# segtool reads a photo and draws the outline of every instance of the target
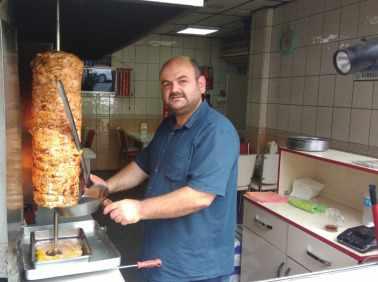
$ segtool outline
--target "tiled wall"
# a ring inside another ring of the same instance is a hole
[[[249,78],[247,122],[250,139],[256,142],[274,138],[283,143],[287,135],[302,134],[329,138],[333,147],[349,151],[378,156],[378,82],[370,81],[353,81],[352,75],[342,76],[337,74],[332,63],[333,52],[338,48],[348,46],[364,37],[378,35],[378,0],[297,0],[276,9],[260,11],[253,15]],[[287,54],[280,53],[280,37],[289,28],[293,29],[296,39],[295,49]],[[254,137],[258,132],[259,140]]]
[[[161,119],[162,105],[159,82],[159,70],[163,63],[173,56],[184,55],[190,56],[197,60],[200,65],[212,66],[214,74],[214,89],[209,91],[212,98],[213,106],[222,112],[226,112],[226,104],[223,98],[218,99],[220,91],[226,89],[227,73],[237,73],[236,69],[224,62],[220,57],[220,40],[198,37],[163,36],[152,34],[131,45],[112,54],[112,68],[125,67],[132,69],[131,82],[132,97],[118,97],[113,95],[95,94],[83,94],[83,102],[84,128],[94,128],[96,132],[96,137],[92,148],[96,151],[97,157],[93,164],[93,169],[118,169],[119,147],[115,141],[117,137],[114,129],[119,126],[126,130],[137,131],[142,120],[148,122],[149,129],[152,133],[157,127]]]

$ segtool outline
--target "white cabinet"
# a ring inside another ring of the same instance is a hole
[[[309,270],[313,271],[317,271],[340,267],[350,266],[358,264],[358,261],[347,255],[339,251],[318,239],[315,238],[293,226],[289,226],[287,254],[298,261]]]
[[[276,277],[279,270],[283,271],[284,264],[286,255],[268,242],[263,239],[262,238],[246,228],[243,228],[243,235],[242,243],[243,249],[242,248],[241,268],[241,282],[247,282],[266,279]]]
[[[378,256],[378,250],[362,254],[337,242],[336,236],[348,228],[361,225],[362,196],[366,193],[369,184],[378,184],[378,169],[367,168],[357,165],[355,161],[366,160],[376,160],[370,158],[353,154],[332,150],[320,153],[310,153],[281,149],[280,154],[279,185],[278,190],[280,195],[284,195],[290,192],[294,179],[308,177],[324,183],[325,187],[316,200],[326,206],[340,210],[345,220],[337,232],[330,232],[325,227],[330,220],[325,213],[321,214],[313,214],[305,212],[286,203],[264,203],[258,202],[254,199],[248,199],[248,191],[245,196],[241,263],[241,281],[251,281],[324,270],[355,265],[362,262],[369,256]]]

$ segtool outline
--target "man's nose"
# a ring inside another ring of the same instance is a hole
[[[171,86],[171,92],[178,92],[179,88],[179,84],[177,82],[173,82]]]

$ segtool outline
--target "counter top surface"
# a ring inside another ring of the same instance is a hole
[[[360,281],[362,278],[367,280],[371,279],[376,280],[372,277],[376,277],[378,270],[378,263],[372,263],[370,264],[360,265],[351,267],[336,269],[329,270],[325,271],[317,272],[301,275],[295,275],[290,277],[267,280],[265,281],[305,281],[303,282],[320,281],[339,282],[348,281]]]
[[[328,207],[338,209],[341,213],[345,220],[339,227],[338,232],[330,232],[324,229],[325,225],[330,223],[327,213],[309,213],[292,206],[287,203],[263,203],[255,201],[245,197],[250,202],[276,215],[289,223],[314,236],[326,243],[355,258],[360,261],[369,256],[374,255],[378,255],[378,250],[369,252],[363,254],[356,251],[337,242],[336,238],[338,234],[351,227],[362,225],[362,217],[361,213],[351,208],[346,207],[340,204],[325,198],[317,198],[317,202],[324,204]]]

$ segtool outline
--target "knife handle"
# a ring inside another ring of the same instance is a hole
[[[162,263],[163,262],[159,259],[151,259],[153,260],[149,260],[138,262],[137,263],[137,267],[138,269],[145,268],[152,268],[161,267]]]

